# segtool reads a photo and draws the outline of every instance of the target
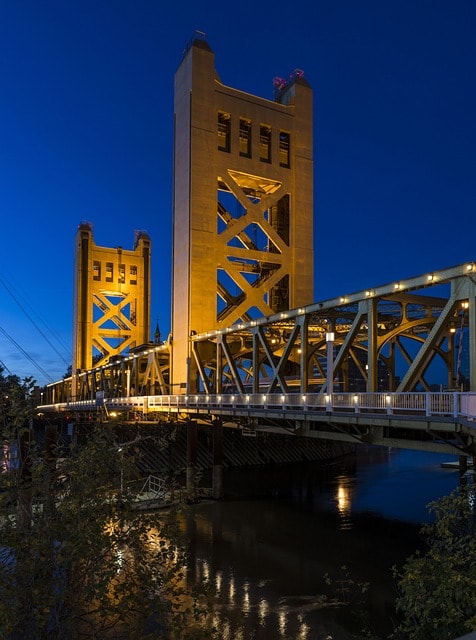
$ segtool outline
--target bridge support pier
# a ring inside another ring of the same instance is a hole
[[[194,495],[196,490],[196,475],[197,453],[197,423],[194,419],[187,422],[187,453],[186,476],[186,489],[189,495]]]
[[[221,499],[223,495],[223,425],[221,419],[214,419],[212,423],[213,433],[213,467],[212,490],[213,499]]]
[[[468,467],[468,460],[467,456],[465,456],[461,455],[460,457],[459,455],[459,469],[461,473],[465,473],[467,471]]]

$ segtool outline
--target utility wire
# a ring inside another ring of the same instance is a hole
[[[8,334],[7,331],[0,326],[0,331],[28,360],[32,363],[34,367],[36,367],[49,382],[53,382],[53,379],[25,350],[15,341],[13,337]]]
[[[16,303],[33,325],[46,341],[55,352],[63,361],[68,367],[71,363],[63,356],[53,344],[42,330],[28,313],[24,307],[20,302],[6,283],[4,279],[0,275],[0,282]],[[65,348],[63,344],[63,348]]]
[[[7,371],[10,376],[12,376],[14,375],[2,360],[0,360],[0,365],[3,369]]]

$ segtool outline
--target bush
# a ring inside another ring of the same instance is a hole
[[[395,637],[411,640],[453,640],[476,629],[476,486],[470,485],[429,504],[430,512],[434,514],[434,522],[422,526],[422,533],[428,547],[424,556],[418,553],[408,559],[401,572],[394,571],[398,584],[397,610],[402,616],[402,620],[395,633]]]
[[[186,555],[180,543],[176,512],[146,513],[135,510],[131,494],[117,492],[117,477],[128,472],[110,431],[98,425],[84,445],[64,458],[57,468],[55,451],[49,451],[47,456],[32,445],[29,451],[22,450],[22,464],[13,473],[0,475],[2,512],[0,522],[0,636],[10,640],[119,638],[128,640],[154,638],[178,639],[212,637],[211,630],[203,637],[196,623],[208,613],[208,604],[204,588],[197,591],[186,582]]]

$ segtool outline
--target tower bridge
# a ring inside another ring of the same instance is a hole
[[[313,205],[312,90],[301,72],[293,74],[271,101],[223,85],[215,70],[213,51],[201,35],[190,42],[175,77],[172,332],[165,342],[150,342],[150,266],[152,241],[145,232],[137,232],[133,251],[95,246],[92,225],[81,223],[76,241],[73,366],[71,376],[45,387],[42,411],[99,412],[104,420],[113,411],[122,412],[124,419],[217,422],[244,429],[290,433],[328,439],[425,448],[474,456],[476,407],[476,263],[470,262],[318,302],[313,301]],[[436,369],[442,387],[435,390],[431,383]]]
[[[163,422],[196,420],[209,425],[218,418],[227,426],[263,433],[285,433],[331,440],[413,448],[472,456],[476,450],[476,393],[472,386],[476,332],[474,324],[476,263],[465,263],[451,268],[282,312],[191,336],[189,341],[196,378],[174,390],[170,380],[172,341],[139,346],[126,355],[113,357],[106,363],[79,373],[78,394],[72,395],[72,377],[47,386],[44,411],[98,412],[105,420],[112,411],[126,421]],[[436,365],[445,377],[446,384],[437,391],[428,383],[427,372]],[[466,375],[458,371],[458,352],[463,346],[469,357]]]

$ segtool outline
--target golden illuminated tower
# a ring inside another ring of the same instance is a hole
[[[173,224],[173,298],[172,321],[173,349],[172,378],[174,392],[184,391],[190,378],[188,340],[191,332],[200,333],[311,303],[313,299],[313,174],[312,123],[312,90],[298,70],[286,81],[275,81],[276,93],[275,100],[268,100],[222,85],[214,68],[214,54],[204,38],[195,37],[189,45],[175,77],[174,219]]]
[[[73,375],[73,395],[76,388],[75,377],[79,372],[108,361],[112,356],[123,355],[132,347],[150,342],[150,240],[146,232],[136,232],[134,250],[124,250],[120,247],[112,248],[101,247],[96,245],[93,238],[93,229],[90,223],[83,222],[79,226],[76,238],[74,277],[73,359],[72,367]]]

